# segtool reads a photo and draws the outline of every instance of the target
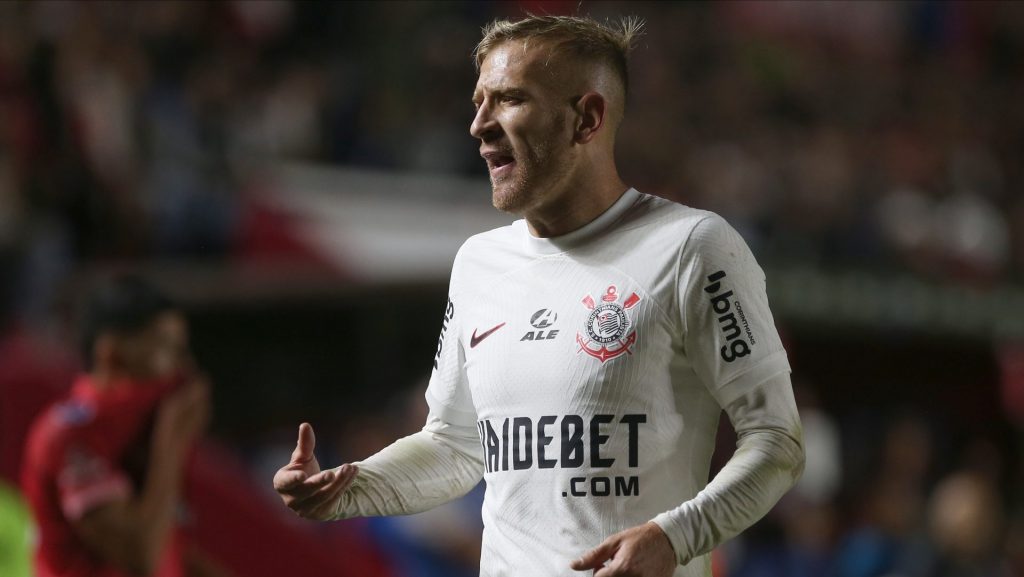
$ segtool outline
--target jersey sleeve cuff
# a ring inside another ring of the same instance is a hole
[[[733,376],[727,381],[717,386],[711,393],[723,408],[755,387],[777,375],[791,372],[791,370],[785,350],[781,350],[756,363],[745,370]]]
[[[659,514],[651,521],[659,526],[668,538],[674,550],[678,564],[685,564],[690,561],[691,555],[685,533],[674,520],[673,515],[676,511],[669,511]]]

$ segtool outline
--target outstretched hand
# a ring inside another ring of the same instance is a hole
[[[347,463],[336,469],[320,470],[319,464],[314,455],[315,437],[312,427],[307,423],[302,423],[299,428],[298,441],[289,463],[277,471],[273,480],[275,490],[280,494],[285,505],[304,518],[318,520],[326,520],[334,517],[339,499],[355,478],[359,468]]]
[[[669,539],[657,524],[650,522],[612,535],[595,548],[570,564],[571,569],[578,571],[594,570],[594,577],[670,577],[677,564],[676,555]]]

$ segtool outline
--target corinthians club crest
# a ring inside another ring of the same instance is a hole
[[[583,305],[591,311],[585,326],[585,334],[578,332],[576,338],[580,348],[577,352],[583,352],[599,360],[603,363],[626,353],[632,354],[630,348],[637,340],[636,330],[630,331],[632,323],[625,311],[630,309],[640,302],[641,297],[632,292],[620,306],[617,288],[613,285],[608,287],[599,304],[589,295],[582,299]]]

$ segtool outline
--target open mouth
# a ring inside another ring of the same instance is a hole
[[[487,163],[489,172],[493,178],[499,178],[508,174],[515,167],[516,161],[513,155],[494,152],[490,152],[483,155]]]

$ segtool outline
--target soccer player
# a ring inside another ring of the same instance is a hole
[[[631,19],[616,27],[578,17],[533,16],[517,21],[497,21],[487,26],[475,53],[479,74],[472,100],[477,110],[470,129],[489,168],[495,208],[524,216],[512,225],[471,237],[456,255],[434,368],[426,396],[430,411],[425,428],[363,461],[321,471],[313,453],[312,427],[302,423],[292,460],[275,475],[274,484],[286,505],[305,518],[324,519],[415,513],[460,496],[484,477],[486,481],[481,576],[553,577],[592,571],[598,577],[633,575],[653,577],[710,575],[709,551],[761,518],[796,481],[803,469],[802,433],[789,378],[790,368],[767,304],[764,275],[741,237],[717,215],[639,193],[619,179],[613,155],[616,130],[623,119],[627,87],[626,57],[639,26]],[[740,439],[733,457],[709,484],[708,473],[720,410],[725,409]]]
[[[180,520],[183,476],[191,446],[202,433],[209,414],[208,385],[192,368],[185,317],[174,305],[151,286],[135,277],[118,277],[93,293],[83,315],[81,347],[88,372],[77,379],[67,396],[41,414],[30,431],[21,482],[40,532],[34,563],[37,577],[116,577],[132,575],[179,577],[217,574],[220,570],[185,545]]]

